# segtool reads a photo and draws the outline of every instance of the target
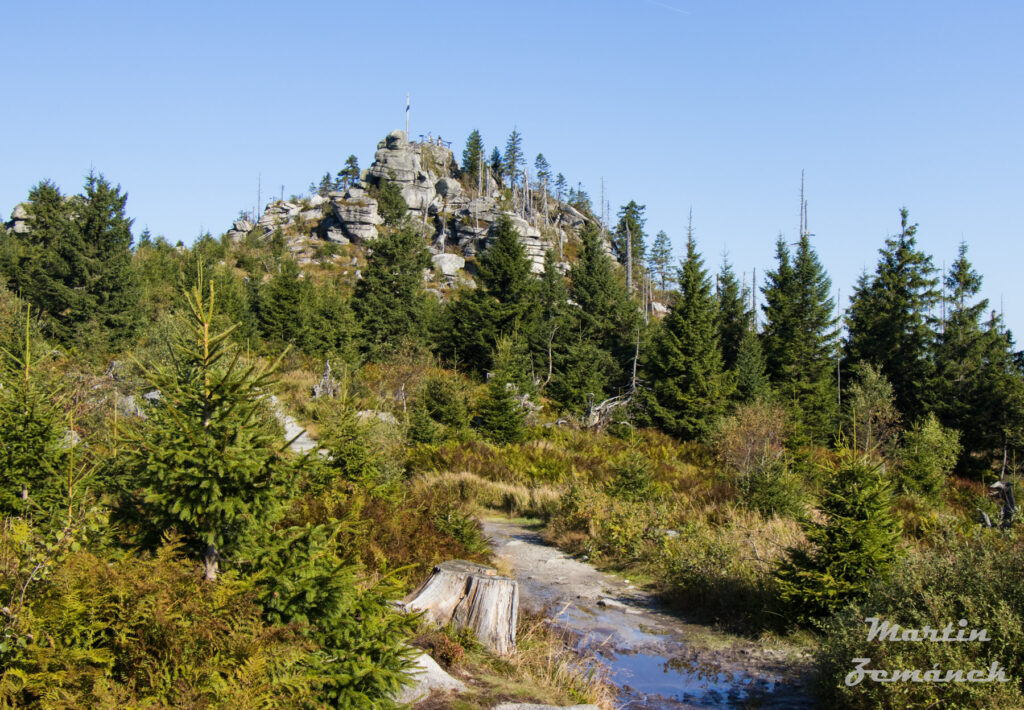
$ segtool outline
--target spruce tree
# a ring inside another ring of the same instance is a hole
[[[783,401],[789,404],[805,427],[805,434],[823,440],[831,433],[837,405],[834,374],[837,331],[831,295],[831,282],[820,263],[807,235],[800,238],[795,258],[791,263],[789,249],[781,235],[777,243],[777,268],[768,273],[766,283],[762,290],[765,300],[763,307],[766,321],[762,341],[769,377]]]
[[[87,306],[81,302],[85,297],[82,280],[74,266],[82,260],[81,251],[72,229],[72,203],[62,195],[58,187],[50,181],[44,179],[30,190],[25,208],[28,215],[26,233],[1,235],[5,242],[3,269],[9,287],[29,302],[36,311],[45,315],[50,332],[59,339],[66,342],[70,339],[72,324],[65,319],[68,314],[84,310]]]
[[[49,180],[40,183],[29,193],[27,233],[14,238],[14,255],[5,259],[12,284],[21,290],[28,301],[46,315],[52,334],[62,342],[117,347],[133,334],[137,321],[138,294],[131,262],[132,252],[131,220],[125,216],[126,195],[99,175],[90,172],[82,195],[67,200]]]
[[[671,267],[672,259],[672,247],[668,236],[664,230],[660,230],[656,235],[648,254],[648,269],[663,296],[667,290],[674,285],[674,277]]]
[[[716,325],[718,308],[709,278],[691,235],[687,240],[686,253],[679,274],[680,294],[675,300],[654,339],[652,354],[647,358],[644,373],[649,386],[649,395],[645,401],[650,416],[663,430],[685,439],[701,438],[709,433],[724,410],[725,395],[719,339]]]
[[[507,140],[503,158],[502,173],[509,178],[509,186],[514,187],[518,184],[519,178],[524,161],[524,155],[522,147],[522,136],[515,128],[509,135]]]
[[[569,298],[566,280],[558,268],[553,251],[548,250],[545,255],[544,269],[539,286],[539,311],[538,326],[535,330],[531,349],[537,356],[538,370],[544,372],[540,376],[545,386],[555,379],[563,371],[568,347],[577,335],[575,325],[576,319],[568,302]]]
[[[431,265],[429,253],[422,239],[411,226],[404,226],[395,231],[383,234],[372,242],[372,248],[363,277],[357,284],[351,304],[364,335],[364,341],[370,350],[379,350],[386,347],[395,348],[405,340],[421,340],[427,332],[424,320],[425,294],[423,284],[423,270]]]
[[[524,394],[520,385],[527,375],[523,367],[524,363],[521,350],[513,338],[504,336],[499,339],[493,355],[494,368],[487,385],[487,393],[480,407],[481,427],[488,439],[498,444],[518,443],[524,439],[526,434],[525,426],[526,412],[520,403],[520,395]]]
[[[915,237],[918,225],[909,223],[907,210],[900,209],[901,229],[898,236],[887,239],[874,274],[860,279],[854,290],[846,316],[847,334],[844,362],[848,368],[862,362],[872,362],[893,385],[897,407],[907,421],[915,420],[929,409],[929,392],[933,375],[930,353],[934,335],[930,322],[930,315],[939,298],[938,283],[931,257],[917,249]]]
[[[125,216],[126,194],[121,192],[120,186],[114,187],[101,176],[91,172],[87,178],[83,196],[84,200],[74,221],[78,234],[77,241],[85,248],[85,288],[90,298],[90,308],[96,309],[91,313],[76,314],[83,321],[91,316],[105,332],[103,337],[111,345],[122,344],[133,334],[137,323],[136,315],[138,292],[132,268],[132,220]]]
[[[578,305],[579,329],[584,338],[593,342],[603,349],[618,356],[623,345],[632,344],[633,331],[640,321],[638,311],[631,301],[623,283],[616,274],[613,264],[604,249],[601,232],[595,224],[588,221],[581,230],[582,250],[577,262],[573,264],[570,273],[570,297]]]
[[[999,318],[987,319],[988,299],[976,299],[983,281],[967,258],[967,244],[961,243],[958,255],[945,277],[949,309],[936,345],[935,356],[937,375],[935,379],[936,409],[944,425],[960,431],[963,451],[959,464],[962,473],[981,474],[1001,453],[1002,448],[1014,438],[1006,426],[1009,421],[1019,420],[1022,373],[1015,361],[1012,339],[1004,329]]]
[[[538,283],[531,275],[531,266],[522,243],[513,223],[505,214],[494,224],[492,241],[480,256],[479,269],[479,287],[474,290],[460,292],[447,308],[447,324],[442,353],[458,353],[458,358],[481,374],[491,366],[491,354],[500,336],[518,332],[528,340],[534,340],[538,327]]]
[[[502,214],[494,225],[490,243],[480,258],[478,273],[480,284],[485,291],[498,302],[496,326],[500,332],[510,332],[515,325],[524,332],[530,332],[535,325],[537,298],[537,281],[531,276],[531,264],[527,257],[525,248],[513,222],[507,215]]]
[[[562,202],[565,195],[567,185],[567,181],[565,177],[562,173],[558,173],[555,180],[556,199],[560,202]]]
[[[627,256],[629,252],[628,239],[631,245],[632,265],[632,273],[635,284],[638,280],[643,270],[645,251],[645,236],[644,229],[646,222],[644,214],[646,207],[631,200],[619,210],[618,215],[619,220],[612,236],[612,246],[614,254],[621,264],[627,265]]]
[[[0,352],[0,459],[0,516],[27,516],[37,512],[45,514],[53,509],[61,496],[62,477],[66,479],[69,451],[64,442],[66,427],[60,408],[61,394],[59,389],[46,385],[37,368],[33,369],[33,348],[31,342],[31,319],[27,311],[24,320],[24,340],[19,357],[5,351]]]
[[[758,334],[751,328],[745,332],[741,340],[737,355],[733,378],[734,384],[733,399],[740,403],[750,403],[770,397],[771,389],[760,341]]]
[[[764,327],[762,333],[762,347],[769,376],[772,381],[777,382],[785,378],[794,358],[790,351],[798,331],[798,316],[796,312],[797,286],[789,248],[781,233],[776,241],[776,269],[767,272],[765,285],[761,288],[764,298],[764,302],[761,307],[764,314]]]
[[[303,353],[319,356],[335,356],[348,361],[354,360],[357,353],[359,327],[349,301],[344,295],[342,279],[338,277],[333,281],[328,281],[322,284],[307,286],[304,293],[303,309],[299,339]]]
[[[569,304],[569,294],[566,280],[559,269],[553,251],[549,249],[545,254],[544,267],[538,287],[539,314],[537,333],[545,343],[563,342],[572,328],[572,316]]]
[[[732,371],[736,369],[737,360],[741,344],[746,334],[753,328],[753,312],[748,308],[749,294],[741,286],[727,259],[724,259],[717,281],[716,290],[718,311],[716,320],[723,361],[723,366],[726,371]]]
[[[500,151],[496,146],[492,150],[489,161],[491,173],[496,181],[501,182],[504,176],[504,160]]]
[[[191,551],[203,557],[207,580],[216,580],[220,560],[230,560],[259,525],[266,523],[278,506],[285,470],[280,454],[282,446],[269,423],[263,402],[272,383],[273,368],[246,363],[230,339],[233,327],[215,333],[215,291],[201,275],[195,287],[185,297],[185,312],[178,317],[182,327],[173,337],[169,361],[139,364],[148,385],[160,393],[159,400],[146,406],[146,417],[128,435],[132,445],[122,449],[125,478],[140,516],[137,523],[153,543],[169,530],[177,530]]]
[[[944,278],[949,295],[949,312],[942,326],[936,349],[937,376],[935,381],[938,391],[935,400],[944,425],[961,431],[962,441],[967,452],[979,451],[991,424],[987,415],[999,403],[989,400],[991,393],[987,391],[985,374],[988,344],[982,321],[988,308],[988,299],[975,299],[981,288],[981,277],[973,269],[966,256],[967,246],[961,242],[957,259]],[[996,432],[997,440],[1002,438]]]
[[[537,184],[546,186],[550,183],[551,177],[551,172],[550,165],[545,157],[541,152],[535,157],[534,165]]]
[[[464,174],[475,182],[478,178],[481,166],[482,157],[484,152],[484,147],[481,135],[478,129],[474,129],[469,135],[462,155],[462,170]]]
[[[402,223],[408,213],[408,206],[402,194],[400,186],[394,182],[386,179],[379,182],[377,199],[378,203],[378,212],[387,227],[396,228]]]
[[[779,569],[777,577],[782,599],[790,604],[796,614],[803,618],[820,618],[832,613],[845,604],[863,597],[873,582],[888,571],[897,554],[902,528],[900,521],[892,511],[892,485],[879,466],[846,450],[837,469],[825,487],[821,507],[823,523],[808,518],[801,522],[811,547],[790,549],[788,558]]]
[[[291,259],[285,259],[278,265],[278,272],[267,282],[258,287],[258,320],[261,335],[267,340],[282,344],[300,345],[303,328],[304,303],[307,299],[308,281],[301,278],[301,272],[297,263]]]

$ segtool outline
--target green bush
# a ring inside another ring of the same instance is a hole
[[[425,381],[421,397],[426,410],[430,417],[440,424],[460,430],[469,424],[469,415],[465,398],[460,391],[456,380],[451,377],[434,376],[429,378]]]
[[[650,463],[643,455],[636,451],[630,451],[613,470],[613,475],[606,487],[608,494],[614,497],[629,501],[637,502],[651,499],[654,492],[654,486]]]
[[[763,459],[752,466],[749,471],[738,479],[738,486],[741,493],[740,501],[747,507],[766,516],[797,517],[803,513],[806,495],[800,479],[790,471],[784,456],[779,458]]]
[[[1020,583],[1020,570],[1024,562],[1024,542],[991,530],[974,529],[969,536],[952,535],[935,541],[935,546],[906,556],[887,578],[876,580],[863,600],[845,609],[826,622],[817,661],[819,691],[823,705],[832,708],[1018,708],[1024,706],[1024,590]],[[983,683],[875,682],[868,677],[852,687],[844,682],[854,667],[853,658],[870,658],[866,668],[884,670],[955,671],[987,670],[996,661],[1012,681]],[[949,622],[954,632],[985,629],[990,642],[915,642],[868,640],[870,625],[864,620],[873,617],[911,629],[944,628]]]
[[[904,433],[902,445],[898,453],[897,483],[902,492],[916,493],[931,497],[937,496],[944,488],[948,475],[956,464],[961,451],[958,432],[942,426],[933,413],[914,423],[910,430]]]
[[[789,559],[779,568],[778,577],[781,598],[790,605],[797,618],[824,617],[849,601],[862,597],[873,580],[887,572],[896,555],[902,527],[892,510],[892,485],[883,475],[880,466],[850,451],[845,451],[833,475],[826,485],[821,505],[824,522],[808,519],[801,522],[811,546],[789,549]]]
[[[350,533],[342,522],[330,521],[326,524],[297,526],[276,532],[262,542],[254,564],[256,589],[267,619],[276,625],[296,627],[301,635],[312,640],[316,646],[304,661],[316,679],[311,683],[319,699],[335,707],[369,707],[397,691],[406,682],[414,654],[407,643],[416,625],[416,618],[397,613],[387,601],[398,592],[387,584],[363,585],[354,553],[346,551],[338,537]]]

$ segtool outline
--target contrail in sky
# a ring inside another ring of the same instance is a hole
[[[664,3],[658,2],[655,0],[647,0],[648,3],[680,14],[687,15],[692,14],[688,11],[683,10]]]

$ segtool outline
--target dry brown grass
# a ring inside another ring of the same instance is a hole
[[[540,515],[553,509],[558,503],[564,491],[563,487],[547,485],[534,486],[487,479],[473,473],[464,471],[424,474],[412,480],[413,489],[445,491],[457,496],[461,501],[474,506],[499,510],[509,514],[530,515]]]

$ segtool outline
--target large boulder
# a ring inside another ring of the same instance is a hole
[[[502,214],[509,218],[523,245],[527,256],[531,263],[531,271],[535,274],[542,274],[545,254],[552,246],[549,240],[542,236],[538,228],[514,213],[499,211],[491,200],[474,200],[470,206],[478,208],[487,207],[486,211],[470,212],[462,211],[456,221],[456,230],[457,242],[467,256],[473,256],[486,249],[496,237],[495,230],[498,219]]]
[[[333,214],[341,233],[344,238],[358,243],[375,239],[378,235],[377,227],[384,222],[378,212],[378,202],[361,189],[350,188],[345,194],[331,193],[331,200],[333,208]],[[326,238],[341,242],[337,237],[333,238],[328,230]]]
[[[465,259],[455,254],[445,253],[433,255],[432,261],[436,270],[447,279],[454,280],[457,276],[459,271],[465,267]]]
[[[29,231],[27,223],[29,216],[24,204],[19,204],[14,207],[12,212],[10,221],[5,225],[10,231],[16,234],[25,234]]]
[[[241,240],[256,226],[247,219],[239,219],[234,222],[231,229],[225,235],[230,239],[236,242]]]
[[[421,171],[421,153],[410,144],[404,131],[400,130],[395,130],[379,143],[373,162],[368,171],[368,178],[375,183],[385,179],[400,183],[404,186],[413,182]]]
[[[411,672],[412,678],[412,683],[401,690],[394,698],[395,702],[402,704],[412,703],[425,699],[435,692],[452,692],[459,693],[467,691],[467,686],[447,673],[427,653],[421,653],[415,660],[415,665]]]
[[[439,179],[454,176],[456,172],[454,157],[450,149],[436,141],[410,142],[404,131],[397,129],[380,141],[373,162],[366,174],[366,180],[377,185],[384,179],[397,183],[410,210],[421,217],[425,211],[429,213],[438,198],[437,185]],[[446,184],[442,188],[454,190],[458,184]]]
[[[267,205],[257,224],[266,227],[272,228],[286,223],[290,221],[300,213],[301,207],[294,203],[286,201],[277,201]]]

